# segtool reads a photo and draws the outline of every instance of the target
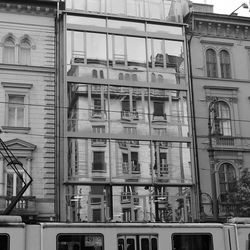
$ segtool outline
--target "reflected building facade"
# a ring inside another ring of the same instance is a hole
[[[61,28],[60,47],[61,63],[58,118],[60,123],[58,145],[60,145],[59,151],[57,174],[60,186],[57,207],[60,212],[60,220],[75,221],[103,222],[116,221],[122,222],[151,221],[169,222],[176,221],[192,221],[196,219],[195,174],[192,154],[192,135],[191,135],[187,62],[184,25],[181,18],[185,3],[174,1],[156,1],[86,1],[66,1],[66,10],[61,13]]]

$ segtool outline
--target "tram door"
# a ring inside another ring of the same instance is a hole
[[[119,235],[118,238],[118,250],[157,250],[157,236],[153,235]]]

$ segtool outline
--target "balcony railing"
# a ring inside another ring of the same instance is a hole
[[[131,203],[133,199],[133,201],[134,205],[138,205],[139,203],[139,197],[135,197],[133,196],[138,196],[138,193],[136,192],[131,193],[129,192],[121,192],[121,204]]]
[[[167,121],[167,117],[166,113],[161,113],[163,114],[153,114],[153,119],[154,123],[156,121],[165,121],[166,122]]]
[[[134,174],[140,174],[140,165],[139,163],[129,162],[131,163],[127,162],[123,162],[122,165],[122,170],[123,174],[133,175]]]
[[[97,138],[93,138],[95,139],[91,139],[91,142],[92,146],[106,146],[107,142],[107,140],[105,139]]]
[[[138,120],[139,118],[138,112],[136,111],[130,111],[122,110],[121,113],[121,119],[126,120]]]
[[[27,214],[28,213],[35,213],[36,211],[36,197],[34,196],[23,196],[20,200],[16,205],[13,211],[15,213]],[[15,197],[15,196],[10,197],[8,196],[0,196],[0,210],[5,210],[5,209],[11,202]]]
[[[234,138],[232,137],[220,137],[216,138],[216,143],[217,145],[226,146],[234,146]]]
[[[139,145],[139,141],[137,140],[122,140],[117,143],[119,143],[119,147],[126,148],[129,146],[138,147]]]
[[[105,110],[97,109],[92,109],[91,117],[94,119],[105,119],[106,117],[106,112]]]

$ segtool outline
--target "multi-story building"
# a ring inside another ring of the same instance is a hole
[[[54,201],[55,201],[54,169],[55,165],[55,117],[54,113],[55,95],[55,20],[57,5],[56,1],[1,1],[0,6],[0,72],[1,76],[0,89],[0,114],[1,138],[5,143],[9,149],[18,160],[18,164],[15,165],[18,171],[10,167],[5,160],[5,151],[1,148],[4,157],[0,156],[0,209],[2,213],[11,201],[18,193],[22,187],[24,179],[28,181],[28,176],[25,171],[32,177],[33,181],[31,185],[26,191],[21,199],[17,204],[12,213],[22,215],[24,219],[31,219],[48,220],[55,217]],[[22,162],[24,170],[20,167]]]
[[[250,33],[249,18],[235,15],[225,15],[213,13],[212,6],[206,5],[202,5],[199,13],[195,11],[186,17],[189,27],[188,42],[190,46],[192,67],[192,78],[197,140],[197,152],[199,169],[202,212],[203,219],[223,220],[229,216],[240,216],[249,215],[249,207],[247,195],[245,191],[249,187],[248,176],[250,157],[249,136],[250,138],[249,125],[250,118],[249,109],[249,97],[250,89],[249,85],[250,77],[249,73],[250,57]]]
[[[135,0],[126,1],[110,0],[103,1],[99,0],[66,0],[66,10],[61,12],[59,67],[60,71],[58,90],[59,104],[58,112],[59,126],[57,171],[59,195],[57,201],[57,207],[61,220],[98,222],[103,221],[191,221],[197,218],[196,211],[196,173],[193,162],[192,149],[192,132],[190,120],[190,108],[189,85],[185,32],[185,25],[182,19],[187,4],[185,1]]]

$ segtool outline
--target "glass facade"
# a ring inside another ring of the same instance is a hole
[[[160,18],[166,10],[158,7],[163,3],[165,7],[172,4],[171,1],[137,1],[133,0],[80,1],[66,1],[68,9],[84,10],[76,15],[72,12],[65,13],[66,26],[64,31],[65,53],[64,79],[66,92],[62,104],[66,123],[63,136],[66,154],[64,156],[64,195],[66,202],[62,209],[66,220],[73,221],[105,222],[114,221],[127,222],[150,221],[168,222],[193,221],[192,203],[194,199],[193,194],[194,175],[192,160],[192,141],[190,135],[190,122],[185,49],[185,42],[182,25],[164,24],[146,20],[151,10],[150,18]],[[124,15],[140,16],[145,19],[126,20],[119,18]],[[102,13],[104,15],[87,15],[89,11]],[[112,13],[120,16],[105,16],[104,13]]]
[[[182,18],[188,11],[188,5],[187,1],[165,0],[66,0],[66,8],[71,9],[78,10],[86,12],[90,12],[106,14],[110,14],[122,16],[128,16],[140,18],[157,19],[167,21],[178,22],[182,22]]]

